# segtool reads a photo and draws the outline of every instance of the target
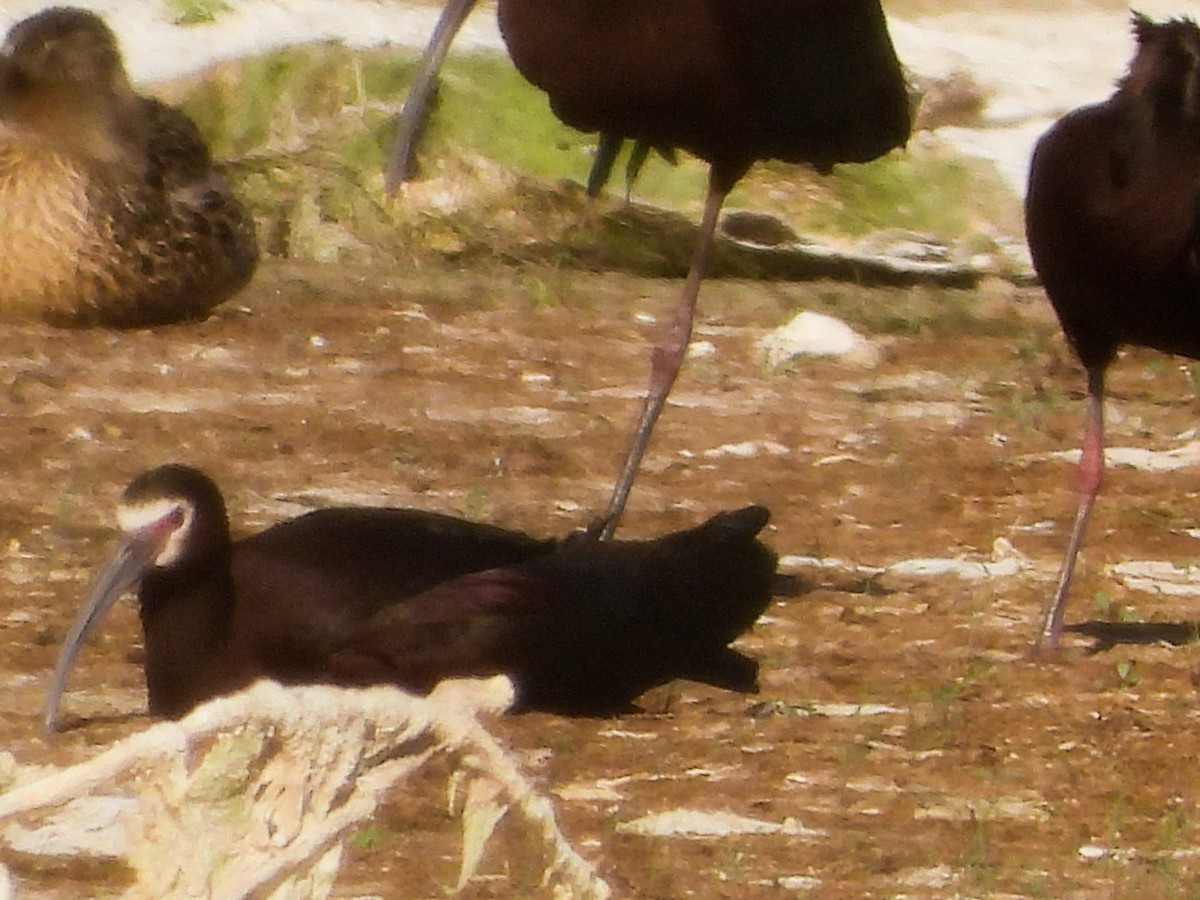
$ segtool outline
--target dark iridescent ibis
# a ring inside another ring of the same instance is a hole
[[[719,212],[729,191],[758,160],[773,159],[810,164],[825,173],[838,163],[870,161],[906,143],[911,127],[907,85],[877,0],[498,0],[500,27],[514,64],[534,84],[546,92],[556,115],[568,125],[687,151],[710,163],[709,187],[690,269],[681,297],[653,351],[648,392],[636,431],[605,513],[592,531],[610,538],[618,522],[653,429],[682,364]]]
[[[86,10],[51,7],[14,25],[0,50],[0,296],[0,313],[44,318],[57,324],[134,327],[201,318],[247,283],[256,266],[258,254],[253,221],[213,166],[208,149],[191,120],[178,110],[135,92],[125,71],[115,37],[101,18]]]
[[[441,68],[455,37],[478,0],[447,0],[419,62],[404,104],[398,116],[395,139],[384,175],[387,194],[394,194],[402,183],[414,178],[417,168],[417,153],[429,116]],[[602,134],[586,184],[587,196],[596,197],[608,182],[615,161],[624,142],[620,137]],[[648,145],[636,143],[626,168],[626,188],[627,196],[651,149]]]
[[[1087,374],[1087,411],[1078,475],[1079,504],[1055,592],[1045,611],[1034,649],[1049,651],[1057,646],[1074,564],[1101,481],[1104,462],[1103,408],[1106,372],[1122,345],[1138,345],[1200,359],[1200,30],[1187,18],[1158,23],[1134,14],[1133,25],[1137,46],[1127,74],[1107,101],[1073,110],[1057,122],[1038,142],[1033,155],[1025,206],[1027,237],[1036,268],[1065,333]]]
[[[237,690],[264,676],[286,683],[393,684],[424,692],[448,676],[510,674],[516,683],[518,708],[599,715],[629,708],[644,690],[680,677],[749,693],[757,688],[757,663],[727,645],[752,626],[770,600],[777,558],[757,537],[769,514],[757,505],[715,516],[696,528],[649,540],[597,542],[576,536],[557,541],[423,511],[376,508],[338,508],[315,511],[233,542],[221,492],[206,475],[188,466],[166,465],[141,474],[126,488],[117,512],[124,535],[115,557],[100,575],[64,642],[44,711],[47,727],[54,730],[68,675],[85,638],[124,590],[136,584],[145,648],[144,666],[151,714],[179,718],[204,700]]]

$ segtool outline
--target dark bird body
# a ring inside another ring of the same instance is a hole
[[[1079,506],[1056,591],[1046,611],[1036,644],[1042,650],[1056,647],[1074,563],[1103,474],[1103,405],[1106,373],[1122,345],[1138,345],[1200,359],[1200,67],[1200,31],[1190,20],[1180,19],[1158,24],[1135,14],[1133,21],[1138,46],[1127,74],[1109,100],[1068,113],[1039,140],[1032,159],[1026,203],[1026,229],[1034,264],[1069,341],[1087,372],[1088,407],[1079,470]]]
[[[867,162],[905,144],[912,128],[907,86],[878,0],[498,0],[499,25],[511,58],[525,77],[548,94],[553,111],[565,124],[602,135],[597,167],[611,166],[614,148],[625,138],[667,154],[682,148],[711,164],[708,194],[689,272],[678,307],[665,324],[663,337],[654,350],[647,398],[607,508],[590,530],[604,539],[613,536],[655,424],[680,369],[690,337],[694,311],[718,216],[727,194],[756,161],[771,159],[810,164],[823,173],[842,162]],[[475,0],[449,0],[415,82],[413,96],[427,97],[432,60],[438,60]],[[405,112],[387,181],[393,186],[402,175],[419,116]]]
[[[0,52],[0,313],[43,318],[58,324],[133,327],[201,318],[247,283],[258,259],[253,222],[214,167],[206,144],[183,112],[135,92],[126,75],[114,35],[98,16],[80,9],[50,8],[14,25]]]
[[[567,124],[584,131],[605,131],[687,151],[713,164],[716,182],[727,190],[760,158],[810,163],[824,172],[837,163],[869,161],[905,143],[910,127],[906,88],[878,0],[659,0],[499,0],[499,22],[506,44],[519,71],[549,95],[553,111]]]
[[[119,514],[127,534],[119,552],[99,579],[65,642],[46,708],[46,723],[53,728],[68,672],[85,636],[126,587],[136,583],[145,644],[145,670],[151,714],[178,718],[206,699],[234,691],[263,676],[286,683],[393,684],[424,692],[446,677],[506,673],[514,678],[520,708],[597,715],[628,708],[643,691],[675,678],[689,678],[744,692],[756,689],[757,664],[727,646],[752,625],[770,600],[776,556],[755,538],[768,518],[761,506],[718,515],[696,528],[645,541],[542,540],[500,528],[422,511],[369,508],[317,510],[232,543],[222,495],[210,479],[192,468],[171,465],[142,474],[125,492]]]
[[[385,173],[385,188],[389,194],[394,194],[401,184],[413,178],[418,171],[417,154],[431,111],[441,69],[453,40],[478,0],[447,0],[418,64],[403,107],[398,117],[395,140]],[[597,146],[595,159],[586,184],[587,196],[597,197],[607,183],[624,141],[611,135],[602,135]],[[626,170],[626,190],[628,194],[651,148],[640,141],[632,151]],[[666,153],[668,160],[674,162],[673,155]]]
[[[711,164],[709,190],[689,274],[677,308],[670,316],[653,355],[648,393],[636,432],[605,513],[593,530],[603,538],[613,535],[654,426],[682,364],[718,215],[729,191],[757,160],[774,159],[811,164],[824,173],[837,163],[870,161],[905,143],[911,127],[907,87],[877,0],[498,0],[499,23],[510,54],[519,71],[548,94],[554,112],[571,127],[638,140],[655,147],[684,149]]]

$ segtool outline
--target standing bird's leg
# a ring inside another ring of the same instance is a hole
[[[441,67],[453,40],[477,0],[448,0],[420,61],[404,105],[397,119],[397,133],[391,156],[385,174],[385,188],[388,194],[394,194],[399,184],[411,178],[415,169],[415,158],[419,139],[428,118],[429,106]]]
[[[623,511],[653,429],[681,367],[691,335],[693,318],[700,287],[711,252],[716,223],[731,185],[736,181],[718,177],[714,167],[688,274],[681,298],[667,322],[660,343],[652,350],[650,379],[643,408],[633,439],[604,515],[589,527],[588,532],[605,541],[612,537]]]
[[[1079,506],[1054,595],[1048,607],[1034,648],[1035,652],[1054,650],[1057,646],[1062,627],[1065,604],[1076,558],[1090,513],[1101,484],[1104,464],[1104,429],[1103,420],[1104,374],[1105,365],[1087,369],[1088,394],[1084,437],[1078,469]]]

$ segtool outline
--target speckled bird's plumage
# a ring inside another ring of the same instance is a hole
[[[12,316],[43,318],[57,324],[133,327],[201,318],[248,282],[258,257],[253,222],[214,167],[209,152],[194,124],[182,112],[135,92],[124,70],[114,35],[98,16],[83,10],[53,7],[13,26],[0,52],[0,246],[0,312]]]

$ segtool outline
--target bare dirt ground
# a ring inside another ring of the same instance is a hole
[[[541,714],[505,719],[496,730],[555,802],[564,832],[624,897],[906,896],[1171,897],[1194,895],[1200,842],[1196,756],[1197,613],[1191,600],[1130,589],[1106,568],[1130,559],[1184,564],[1198,556],[1193,474],[1112,469],[1093,521],[1068,622],[1100,621],[1115,645],[1072,634],[1060,661],[1034,664],[1025,657],[1074,511],[1072,464],[1036,456],[1078,446],[1082,380],[1039,290],[994,283],[975,293],[859,289],[830,283],[780,284],[713,281],[704,287],[699,338],[715,351],[690,361],[658,430],[624,530],[631,536],[687,526],[718,510],[763,501],[774,511],[767,539],[781,554],[884,566],[923,556],[988,561],[1000,537],[1032,561],[1015,575],[979,578],[891,571],[875,577],[784,559],[793,582],[741,646],[762,661],[762,695],[750,698],[683,683],[647,698],[647,714],[577,722]],[[542,268],[428,266],[417,271],[269,263],[245,293],[200,325],[134,333],[76,332],[8,325],[0,366],[0,642],[0,745],[23,763],[73,763],[146,726],[136,615],[122,603],[82,655],[65,706],[86,722],[62,735],[43,735],[38,712],[60,642],[95,569],[113,547],[112,507],[125,482],[142,469],[173,458],[203,466],[221,481],[241,533],[315,506],[351,502],[419,506],[554,534],[582,525],[605,499],[646,374],[646,345],[679,283]],[[353,843],[338,896],[442,897],[458,872],[459,824],[446,813],[444,771],[411,783]],[[1110,443],[1165,449],[1193,427],[1198,399],[1190,371],[1159,355],[1133,352],[1113,370]],[[773,373],[761,363],[754,342],[801,306],[837,312],[887,343],[886,362],[872,371],[816,360]],[[60,862],[0,850],[23,896],[91,897],[120,890],[129,876],[114,863]],[[541,866],[526,835],[504,823],[467,898],[535,895]],[[621,826],[675,808],[734,813],[775,825],[775,833],[703,838],[637,836]],[[749,458],[719,448],[765,440]]]
[[[992,282],[972,294],[724,281],[704,286],[699,337],[715,350],[688,362],[636,488],[624,532],[646,535],[693,524],[717,510],[762,501],[774,511],[768,536],[792,581],[740,647],[762,661],[762,694],[749,698],[685,683],[646,697],[647,713],[594,721],[532,715],[502,720],[496,731],[555,802],[564,832],[623,897],[1199,897],[1200,820],[1194,702],[1200,678],[1198,592],[1194,467],[1167,474],[1113,467],[1092,522],[1067,618],[1098,637],[1070,634],[1060,660],[1034,663],[1026,655],[1074,513],[1073,464],[1046,454],[1078,447],[1083,381],[1039,290]],[[113,504],[127,480],[146,467],[172,459],[199,464],[220,480],[241,533],[318,506],[348,502],[419,506],[551,534],[581,526],[605,501],[645,380],[647,346],[679,283],[549,268],[424,262],[416,269],[267,262],[250,288],[202,325],[120,334],[8,325],[0,369],[0,746],[23,764],[68,765],[146,727],[138,625],[131,605],[120,605],[82,655],[64,706],[84,724],[61,735],[43,735],[38,714],[60,641],[97,567],[114,546]],[[996,97],[987,125],[996,132],[1104,95],[1129,50],[1123,10],[1075,3],[1061,16],[987,18],[987,9],[944,20],[945,40],[900,26],[896,43],[938,72],[968,62]],[[431,771],[395,799],[352,843],[337,896],[442,897],[458,875],[459,822],[446,813],[444,771]],[[1161,451],[1193,439],[1200,381],[1177,361],[1138,350],[1113,368],[1109,442]],[[801,307],[837,313],[888,347],[877,369],[810,360],[773,372],[760,361],[754,342]],[[21,897],[75,898],[119,893],[130,877],[118,864],[28,857],[0,848]],[[542,866],[527,834],[503,823],[466,898],[535,896]],[[626,828],[642,817],[682,809],[753,817],[770,833],[695,838],[639,836]],[[1113,564],[1158,560],[1183,580],[1179,595],[1134,587]],[[957,574],[902,565],[923,558],[999,564]],[[997,157],[1018,185],[1032,130],[1016,152]],[[1077,98],[1072,72],[1092,73]]]

